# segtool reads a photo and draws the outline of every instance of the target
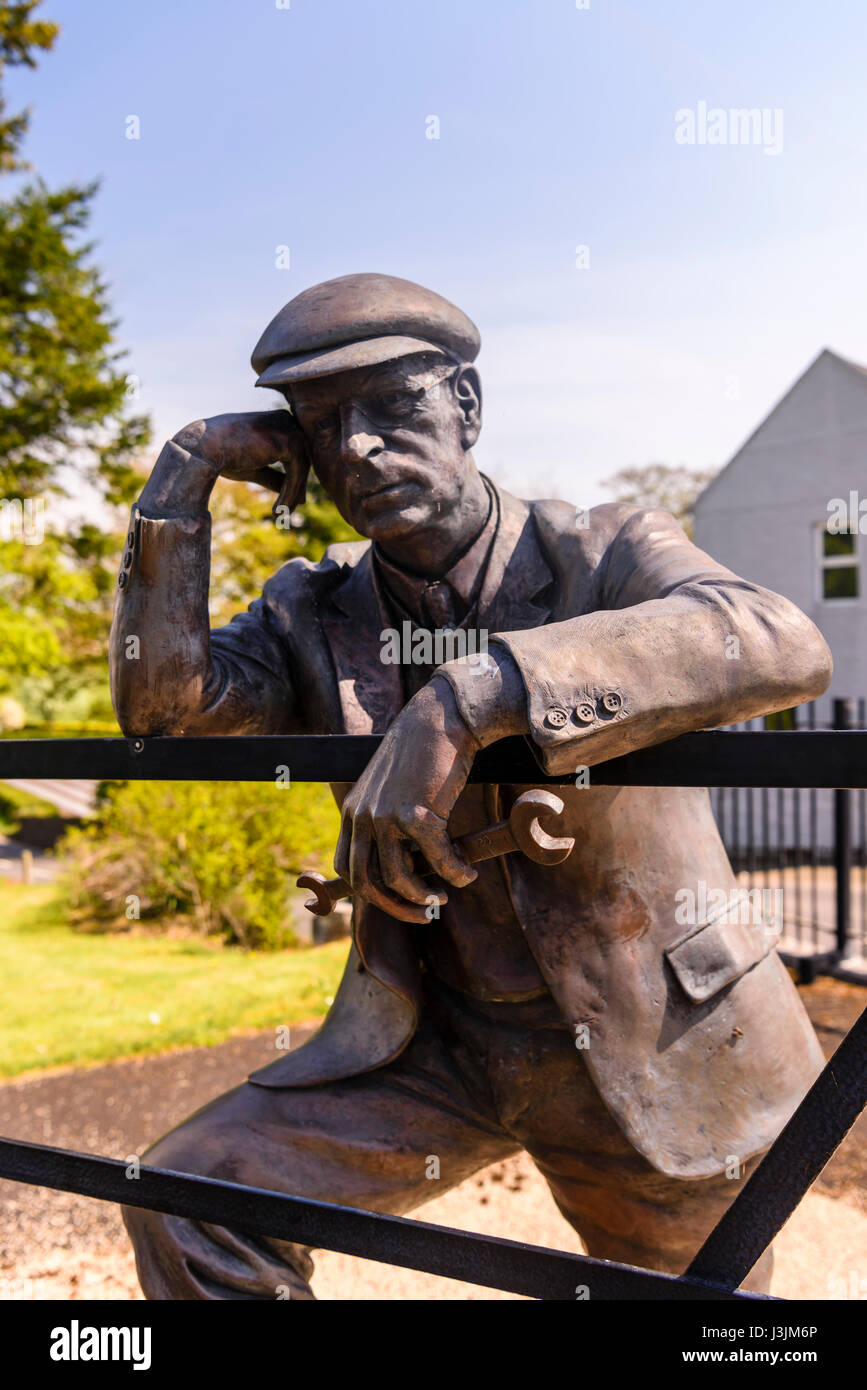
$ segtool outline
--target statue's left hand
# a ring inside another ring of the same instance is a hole
[[[478,876],[451,843],[446,829],[449,815],[465,784],[479,745],[461,718],[450,684],[436,677],[409,702],[387,732],[377,752],[343,802],[341,832],[334,860],[335,872],[350,883],[354,891],[392,916],[413,924],[430,920],[424,908],[435,895],[441,904],[448,900],[446,894],[421,878],[412,864],[412,850],[419,849],[435,874],[456,887],[466,886]]]

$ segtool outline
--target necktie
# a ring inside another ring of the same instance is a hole
[[[423,603],[427,619],[432,629],[442,629],[455,627],[457,620],[452,592],[448,583],[441,581],[436,581],[425,586],[423,593]]]

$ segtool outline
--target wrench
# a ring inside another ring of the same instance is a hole
[[[548,834],[539,823],[539,815],[546,812],[559,816],[564,808],[563,801],[550,790],[534,789],[522,794],[515,800],[507,820],[464,836],[455,841],[455,846],[469,863],[475,863],[519,850],[536,863],[549,865],[559,863],[566,859],[573,849],[575,841],[571,836],[556,838]],[[296,879],[297,886],[312,890],[313,896],[306,901],[305,906],[315,916],[328,915],[340,899],[354,895],[351,886],[342,878],[325,879],[320,873],[305,872]]]

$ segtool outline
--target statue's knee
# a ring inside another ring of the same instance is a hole
[[[150,1146],[142,1155],[141,1162],[143,1166],[206,1177],[211,1176],[208,1161],[210,1146],[206,1143],[196,1143],[193,1135],[189,1133],[187,1125],[182,1125],[168,1132]]]
[[[144,1208],[126,1204],[121,1207],[121,1215],[134,1251],[139,1281],[145,1297],[150,1300],[174,1300],[197,1299],[203,1296],[192,1276],[190,1257],[196,1244],[196,1224],[183,1218]],[[142,1169],[155,1168],[201,1176],[209,1176],[201,1151],[197,1154],[182,1127],[165,1135],[143,1153],[141,1160]],[[131,1187],[137,1179],[130,1178]]]
[[[197,1300],[195,1299],[313,1297],[308,1284],[313,1265],[305,1248],[283,1241],[249,1236],[226,1225],[173,1216],[125,1205],[121,1213],[134,1248],[140,1283],[147,1299]],[[241,1182],[245,1180],[244,1154],[250,1138],[238,1096],[231,1094],[162,1137],[142,1157],[142,1170],[153,1168],[201,1177]]]
[[[121,1207],[122,1216],[134,1250],[138,1276],[142,1291],[148,1300],[279,1299],[313,1299],[310,1284],[313,1265],[307,1248],[280,1240],[270,1241],[260,1236],[253,1237],[231,1228],[129,1206]]]
[[[156,1233],[155,1228],[161,1217],[161,1213],[151,1212],[144,1209],[125,1205],[120,1208],[121,1217],[137,1255],[140,1251],[145,1252],[152,1243]]]
[[[134,1250],[138,1279],[145,1297],[150,1300],[171,1300],[189,1297],[183,1287],[185,1274],[183,1252],[173,1233],[172,1219],[162,1213],[123,1205],[121,1214]]]

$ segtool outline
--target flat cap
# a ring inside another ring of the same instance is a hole
[[[279,311],[262,335],[251,357],[253,368],[259,374],[256,386],[273,387],[380,363],[412,353],[425,351],[449,355],[461,361],[474,361],[480,346],[480,335],[475,325],[460,309],[441,296],[410,281],[377,273],[360,273],[335,278],[304,290]]]

